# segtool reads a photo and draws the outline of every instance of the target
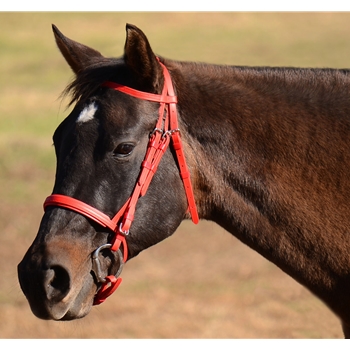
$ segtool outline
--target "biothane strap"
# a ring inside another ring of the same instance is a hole
[[[83,202],[72,197],[58,194],[52,194],[45,199],[44,206],[44,211],[50,206],[56,206],[65,208],[79,213],[101,225],[101,226],[109,229],[114,232],[116,235],[112,243],[111,250],[115,251],[119,249],[121,243],[123,244],[124,262],[126,262],[127,258],[127,247],[125,237],[120,231],[119,233],[118,223],[126,208],[129,202],[129,199],[112,219],[111,219],[105,214],[97,209]]]

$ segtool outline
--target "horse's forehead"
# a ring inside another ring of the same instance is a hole
[[[79,130],[85,130],[85,128],[81,128],[82,125],[99,125],[100,128],[111,131],[133,129],[135,128],[139,130],[145,127],[148,128],[150,123],[151,123],[155,120],[154,116],[158,116],[157,108],[153,104],[151,108],[149,102],[140,100],[138,101],[124,101],[126,100],[116,98],[107,100],[99,97],[94,97],[82,105],[78,111],[77,116],[75,116],[74,121]]]
[[[113,106],[111,109],[111,105],[94,99],[94,100],[88,102],[84,104],[77,117],[75,117],[75,122],[78,126],[84,124],[94,122],[97,126],[96,122],[101,125],[105,125],[106,123],[110,125],[123,122],[123,118],[121,118],[120,107],[118,111],[118,106]]]
[[[91,103],[84,107],[80,113],[77,119],[76,118],[76,123],[80,124],[85,123],[94,119],[95,118],[95,114],[98,109],[98,106],[96,102],[91,102]]]

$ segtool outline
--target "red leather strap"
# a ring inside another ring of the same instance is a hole
[[[63,207],[67,209],[72,210],[81,214],[93,220],[102,226],[108,228],[113,231],[117,230],[116,229],[117,222],[115,222],[111,219],[105,214],[93,207],[83,202],[71,197],[63,195],[58,194],[54,194],[46,198],[44,205],[44,211],[49,206],[56,206]]]
[[[105,81],[101,86],[111,88],[140,99],[146,100],[154,102],[165,103],[177,103],[177,97],[175,96],[166,96],[155,94],[139,91],[123,85],[109,81]]]
[[[172,144],[176,153],[180,170],[180,175],[183,181],[184,186],[187,197],[188,205],[188,209],[190,213],[192,221],[196,224],[199,222],[199,218],[197,210],[194,196],[190,177],[190,173],[187,166],[185,159],[182,143],[179,132],[175,132],[172,136]]]
[[[71,197],[59,194],[53,194],[46,198],[44,205],[45,212],[49,206],[56,206],[65,208],[79,213],[93,220],[102,226],[108,228],[112,231],[116,233],[116,235],[112,243],[112,250],[118,250],[120,245],[123,244],[124,263],[126,262],[128,253],[127,246],[125,238],[119,231],[118,223],[121,217],[124,213],[129,201],[127,201],[114,217],[111,219],[105,214],[97,209],[81,201]]]
[[[107,297],[108,297],[118,288],[122,281],[122,278],[117,278],[112,275],[110,275],[105,277],[106,281],[101,287],[96,295],[94,299],[93,305],[98,305],[105,301]]]

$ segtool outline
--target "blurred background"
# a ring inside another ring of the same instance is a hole
[[[40,13],[0,12],[0,252],[0,338],[304,338],[341,338],[342,334],[338,319],[314,296],[271,264],[214,223],[202,221],[198,226],[185,221],[172,237],[145,251],[127,264],[123,272],[123,282],[118,291],[103,304],[95,307],[87,317],[81,320],[61,323],[36,319],[19,287],[17,276],[17,265],[36,235],[42,214],[42,203],[52,190],[55,168],[55,157],[51,138],[56,127],[70,111],[59,95],[72,78],[72,73],[56,47],[51,29],[52,22],[67,36],[96,49],[106,56],[120,56],[123,52],[126,22],[135,24],[145,32],[155,53],[169,58],[222,64],[345,68],[350,66],[350,13],[244,13],[226,12],[205,13],[185,12],[143,13],[129,12],[73,13],[46,12]]]

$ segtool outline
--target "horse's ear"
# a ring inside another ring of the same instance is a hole
[[[162,69],[153,52],[146,36],[140,29],[133,25],[127,23],[126,28],[127,33],[124,51],[124,60],[133,73],[135,78],[139,84],[143,85],[144,88],[148,88],[153,90],[153,92],[158,92],[161,78],[163,74]]]
[[[52,25],[52,27],[57,45],[62,54],[74,72],[76,74],[83,69],[88,66],[92,64],[98,58],[103,57],[99,52],[89,47],[74,41],[68,38],[61,33],[55,25]]]

